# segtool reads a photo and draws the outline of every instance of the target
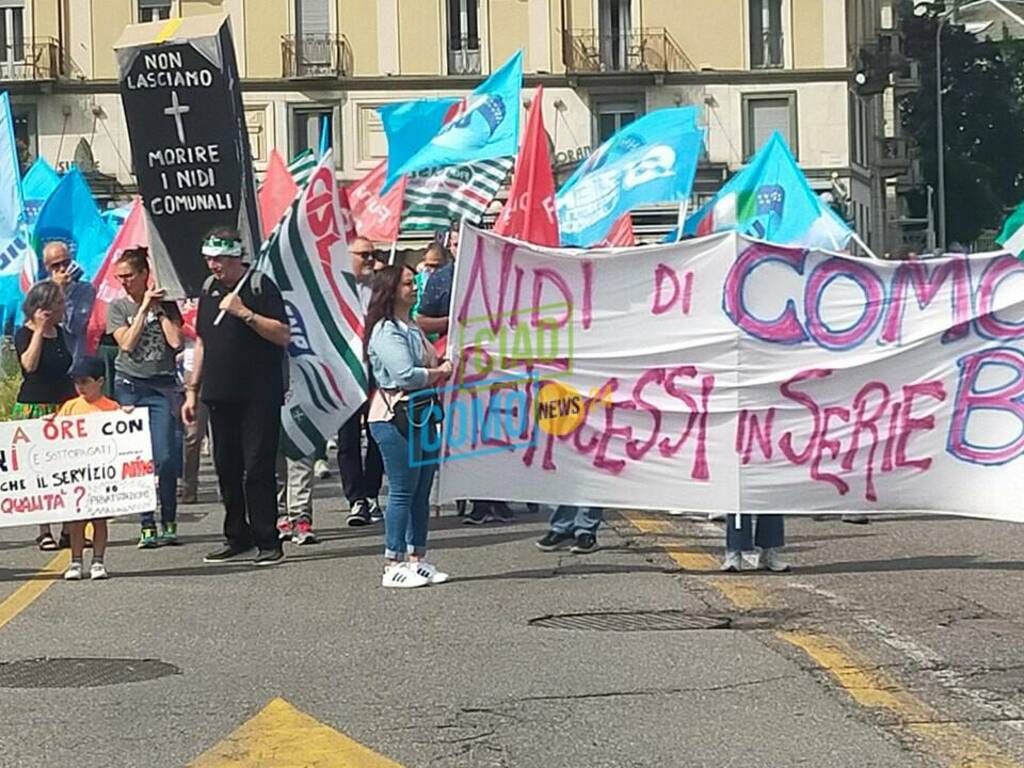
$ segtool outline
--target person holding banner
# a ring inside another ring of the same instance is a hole
[[[66,301],[61,287],[53,280],[44,280],[33,285],[26,295],[22,308],[26,323],[15,332],[14,343],[22,374],[22,380],[11,414],[12,420],[36,419],[56,413],[61,404],[76,395],[69,373],[73,360],[69,343],[61,325]],[[41,525],[36,542],[42,551],[53,551],[59,548],[48,525]]]
[[[756,546],[759,550],[757,568],[775,572],[788,572],[791,566],[779,558],[779,550],[784,544],[784,517],[780,515],[740,515],[738,525],[736,516],[729,513],[726,517],[726,555],[720,570],[727,572],[740,572],[743,568],[743,553],[753,551]]]
[[[107,313],[107,332],[113,336],[119,348],[115,361],[115,398],[121,405],[145,407],[148,411],[154,464],[159,486],[161,529],[158,537],[154,512],[142,514],[139,549],[151,549],[163,544],[178,544],[176,523],[177,485],[183,451],[179,414],[180,392],[177,374],[176,356],[184,344],[182,317],[175,302],[163,301],[164,290],[150,285],[149,253],[145,247],[126,249],[116,260],[115,273],[127,295],[111,301]]]
[[[446,360],[440,361],[410,315],[416,296],[414,273],[408,266],[388,266],[377,274],[365,324],[366,354],[376,388],[371,398],[368,417],[371,433],[380,447],[390,487],[385,518],[385,565],[381,585],[394,588],[412,588],[446,582],[449,576],[425,561],[429,519],[429,497],[436,461],[427,444],[433,441],[427,430],[437,430],[432,417],[435,401],[423,391],[445,380],[452,374],[452,364]]]
[[[182,414],[185,424],[194,423],[199,397],[209,406],[214,460],[225,509],[225,545],[203,558],[208,563],[229,562],[257,547],[256,566],[271,566],[283,559],[283,550],[278,538],[275,467],[279,444],[281,412],[285,391],[285,350],[290,340],[290,329],[281,292],[269,277],[245,264],[241,237],[236,230],[220,226],[209,233],[202,246],[202,254],[211,275],[203,285],[197,312],[197,337],[192,378],[187,385]]]

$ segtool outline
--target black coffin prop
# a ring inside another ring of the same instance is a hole
[[[248,257],[258,254],[260,232],[249,143],[230,27],[225,15],[195,17],[128,26],[116,46],[121,91],[131,145],[133,164],[143,204],[157,283],[173,298],[197,297],[208,273],[199,249],[208,230],[221,224],[239,228]]]

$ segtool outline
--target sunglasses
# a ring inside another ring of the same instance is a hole
[[[70,258],[49,264],[46,268],[52,271],[62,270],[66,270],[70,266],[71,262]]]

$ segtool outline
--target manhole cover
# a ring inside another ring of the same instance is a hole
[[[633,631],[670,631],[724,629],[730,627],[730,619],[726,617],[694,614],[673,610],[660,611],[622,612],[608,612],[550,615],[529,620],[531,626],[554,629],[628,632]]]
[[[96,658],[39,658],[0,663],[0,688],[77,688],[113,685],[150,680],[166,676],[181,674],[180,670],[173,665],[152,659]]]

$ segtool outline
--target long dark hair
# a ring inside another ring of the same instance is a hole
[[[369,360],[369,342],[374,327],[382,320],[395,320],[395,306],[396,296],[405,270],[412,271],[407,265],[389,265],[381,269],[374,274],[372,294],[367,311],[364,326],[364,357]]]

